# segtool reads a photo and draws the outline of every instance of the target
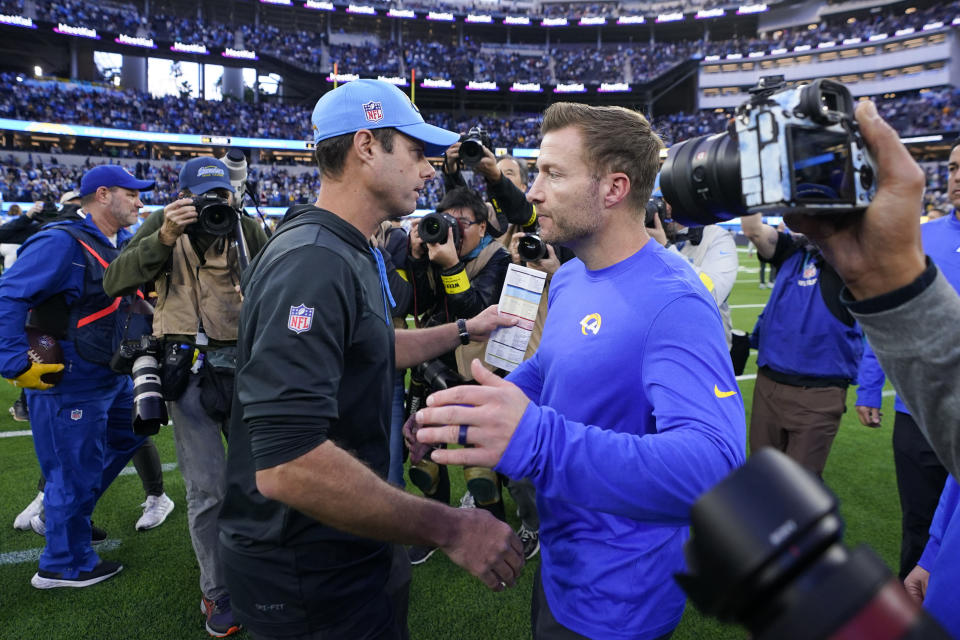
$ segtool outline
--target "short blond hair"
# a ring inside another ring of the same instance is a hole
[[[629,177],[631,188],[627,201],[642,212],[652,192],[659,165],[659,151],[664,146],[660,138],[652,129],[649,122],[641,113],[620,106],[590,106],[578,103],[558,102],[549,106],[545,112],[541,126],[541,135],[568,127],[576,127],[582,135],[586,155],[584,159],[598,177],[604,173],[621,172]]]

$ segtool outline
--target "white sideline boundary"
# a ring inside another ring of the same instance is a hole
[[[10,552],[0,554],[0,566],[37,562],[43,550],[43,547]],[[121,544],[121,540],[117,539],[108,539],[94,547],[98,551],[109,551],[118,548]],[[36,535],[31,530],[30,535]]]

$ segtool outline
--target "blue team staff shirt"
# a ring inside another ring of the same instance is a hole
[[[657,638],[677,625],[686,599],[672,575],[685,569],[682,546],[688,536],[690,506],[698,497],[745,460],[745,424],[743,402],[734,376],[717,305],[686,261],[651,241],[634,255],[604,270],[588,271],[580,260],[569,261],[554,275],[549,294],[549,310],[539,350],[508,377],[532,400],[496,469],[513,478],[529,477],[536,486],[541,528],[543,586],[553,614],[561,624],[585,636],[618,640]]]
[[[954,210],[950,215],[930,221],[921,225],[921,234],[924,251],[933,261],[950,284],[960,293],[960,223]],[[883,387],[885,383],[885,376],[875,355],[869,345],[865,343],[863,357],[860,365],[858,379],[857,405],[877,408],[881,407]],[[909,414],[909,410],[897,395],[895,401],[895,411]],[[935,331],[937,327],[913,327],[912,331]]]
[[[801,249],[794,252],[782,262],[778,270],[776,282],[770,298],[758,321],[758,367],[768,367],[780,373],[802,376],[856,380],[862,353],[862,334],[858,325],[848,326],[836,318],[824,302],[819,284],[821,268],[813,252]]]
[[[57,294],[64,294],[67,304],[72,305],[83,292],[85,259],[82,253],[85,249],[65,231],[45,229],[28,239],[20,248],[17,261],[0,277],[0,375],[10,379],[25,369],[29,361],[27,357],[28,344],[24,328],[28,311],[36,305]],[[62,393],[66,391],[97,388],[113,381],[117,375],[108,368],[90,362],[78,356],[71,341],[60,340],[65,366],[63,380],[51,389],[40,393]],[[81,223],[86,230],[103,238],[106,243],[110,243],[89,216]],[[118,246],[122,246],[131,236],[126,230],[120,229],[117,238]]]

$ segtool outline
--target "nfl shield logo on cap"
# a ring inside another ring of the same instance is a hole
[[[288,328],[298,334],[308,331],[312,326],[312,322],[314,314],[314,308],[305,306],[303,303],[299,305],[291,307],[288,319]]]
[[[383,114],[382,103],[378,101],[373,101],[362,104],[366,120],[370,122],[378,122],[383,119]]]

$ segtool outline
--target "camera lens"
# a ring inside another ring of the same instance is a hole
[[[159,365],[157,359],[151,355],[142,355],[135,360],[132,370],[132,375],[134,383],[134,412],[133,429],[135,433],[142,435],[152,435],[157,433],[161,424],[166,424],[168,420],[165,403],[163,399]]]
[[[461,144],[459,153],[461,158],[465,164],[472,165],[477,164],[484,156],[482,143],[475,139],[468,139]]]
[[[446,242],[448,224],[441,214],[435,212],[426,215],[421,219],[419,229],[420,236],[423,241],[427,243],[442,243]]]
[[[227,235],[234,231],[234,227],[237,217],[235,210],[229,204],[218,198],[213,202],[198,208],[198,214],[197,225],[200,231],[211,235],[220,236]]]
[[[741,193],[740,160],[737,141],[731,133],[722,133],[689,139],[672,147],[661,171],[661,188],[665,199],[673,209],[672,218],[686,225],[707,225],[746,214]]]
[[[537,261],[547,257],[547,247],[541,238],[536,235],[527,235],[520,238],[518,245],[518,252],[521,258],[526,261]]]

